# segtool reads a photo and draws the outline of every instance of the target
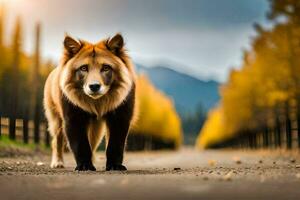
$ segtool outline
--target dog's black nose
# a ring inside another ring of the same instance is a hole
[[[89,87],[92,92],[98,92],[101,86],[100,84],[90,84]]]

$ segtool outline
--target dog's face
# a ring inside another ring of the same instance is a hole
[[[78,41],[66,35],[64,42],[65,54],[66,59],[65,60],[61,84],[61,86],[66,93],[71,93],[75,94],[83,93],[92,99],[98,99],[110,92],[110,90],[117,89],[117,87],[129,81],[129,73],[127,68],[119,55],[123,52],[123,40],[122,35],[118,34],[111,39],[102,41],[96,44],[92,44],[84,41]]]
[[[104,95],[109,91],[111,85],[114,81],[119,65],[118,61],[108,50],[102,49],[92,45],[86,45],[79,55],[75,58],[70,67],[74,70],[75,73],[74,80],[83,91],[86,95],[94,99],[99,98]]]
[[[77,78],[82,84],[83,89],[84,93],[92,98],[96,99],[106,94],[109,90],[110,86],[113,81],[113,73],[112,64],[108,64],[109,62],[103,60],[103,62],[97,62],[95,63],[91,61],[92,62],[86,62],[86,64],[82,64],[76,71],[76,74]]]

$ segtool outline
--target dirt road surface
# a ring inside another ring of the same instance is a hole
[[[199,199],[273,199],[300,199],[300,154],[296,152],[268,151],[234,151],[230,150],[210,151],[196,151],[189,148],[174,152],[160,151],[155,152],[127,153],[124,162],[129,171],[124,172],[104,172],[105,154],[99,153],[96,157],[96,172],[74,172],[75,163],[71,154],[65,155],[66,165],[64,169],[49,169],[50,155],[39,154],[32,156],[24,156],[12,158],[4,157],[0,158],[0,200],[15,199],[36,199],[47,200],[62,199],[66,200],[87,199],[131,199],[135,200],[146,199],[176,199],[180,200]]]

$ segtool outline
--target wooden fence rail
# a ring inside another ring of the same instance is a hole
[[[48,132],[47,129],[46,123],[44,123],[34,122],[33,120],[23,119],[19,119],[0,117],[0,137],[6,135],[12,140],[23,141],[23,143],[45,144],[47,146],[51,145],[50,144],[50,137]]]

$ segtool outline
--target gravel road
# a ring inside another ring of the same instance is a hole
[[[104,172],[105,154],[99,153],[96,157],[96,172],[73,172],[75,164],[71,154],[65,155],[66,165],[65,169],[53,169],[49,168],[50,155],[40,153],[36,155],[24,155],[16,157],[0,157],[0,199],[41,199],[45,200],[62,199],[66,200],[87,199],[161,199],[244,199],[300,199],[300,153],[295,151],[237,151],[229,150],[207,151],[197,151],[187,148],[174,152],[163,151],[134,153],[127,153],[124,162],[129,171],[124,172]]]

